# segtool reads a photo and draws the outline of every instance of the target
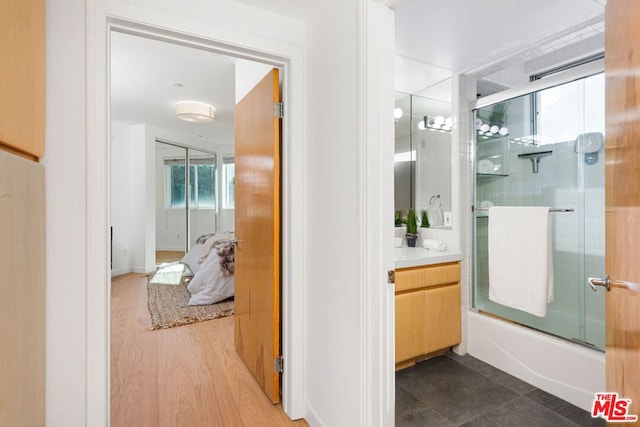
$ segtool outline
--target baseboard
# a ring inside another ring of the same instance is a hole
[[[323,422],[316,412],[308,402],[306,402],[305,407],[305,419],[310,427],[324,427],[328,425]]]
[[[124,268],[120,268],[111,270],[111,276],[112,278],[118,276],[131,273],[136,273],[145,274],[149,272],[143,267],[122,267]]]
[[[176,252],[183,251],[185,250],[184,246],[179,246],[181,247],[160,247],[156,248],[156,251],[167,251]]]

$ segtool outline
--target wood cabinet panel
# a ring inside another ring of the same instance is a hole
[[[460,281],[460,264],[456,262],[423,267],[425,266],[396,270],[396,292],[400,292],[445,284],[456,283]]]
[[[44,153],[45,113],[45,11],[44,0],[1,0],[0,5],[0,76],[0,137],[0,144],[31,155],[37,158],[42,157]]]
[[[419,291],[395,296],[396,324],[395,323],[396,342],[396,362],[406,360],[424,354],[424,350],[426,346],[426,340],[425,327],[426,323],[425,300],[424,291]]]
[[[396,344],[396,368],[400,369],[410,365],[422,356],[444,350],[461,342],[461,321],[460,264],[457,262],[428,266],[396,270],[395,320]]]
[[[461,339],[461,320],[460,287],[459,283],[454,285],[437,288],[425,291],[426,348],[425,353],[429,353],[458,344]]]
[[[0,150],[0,426],[43,426],[45,409],[45,221],[44,174],[42,165]]]

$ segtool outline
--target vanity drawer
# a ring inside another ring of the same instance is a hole
[[[419,289],[433,286],[456,283],[460,281],[460,262],[453,262],[429,266],[423,266],[410,268],[396,269],[395,279],[396,292],[401,292],[415,289]]]

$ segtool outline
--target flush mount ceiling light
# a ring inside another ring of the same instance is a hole
[[[202,102],[186,101],[181,101],[176,104],[175,107],[176,116],[180,119],[185,121],[197,123],[208,123],[214,121],[214,114],[216,110],[213,106]]]

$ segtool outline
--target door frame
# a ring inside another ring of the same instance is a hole
[[[147,11],[127,8],[116,5],[104,5],[116,9],[108,11],[94,4],[87,12],[87,113],[87,249],[87,278],[91,278],[92,286],[87,286],[87,361],[86,372],[87,390],[86,413],[87,425],[109,425],[110,407],[110,272],[109,268],[110,180],[110,142],[109,88],[110,50],[109,35],[112,30],[198,48],[268,64],[282,69],[282,97],[284,104],[284,118],[282,124],[282,258],[282,353],[285,361],[282,379],[282,403],[285,413],[292,419],[302,418],[304,414],[304,288],[291,283],[304,283],[305,267],[304,220],[305,216],[304,189],[306,180],[304,134],[304,51],[300,48],[262,39],[251,38],[240,34],[232,34],[181,22],[180,29],[167,29],[167,16],[154,16]]]

